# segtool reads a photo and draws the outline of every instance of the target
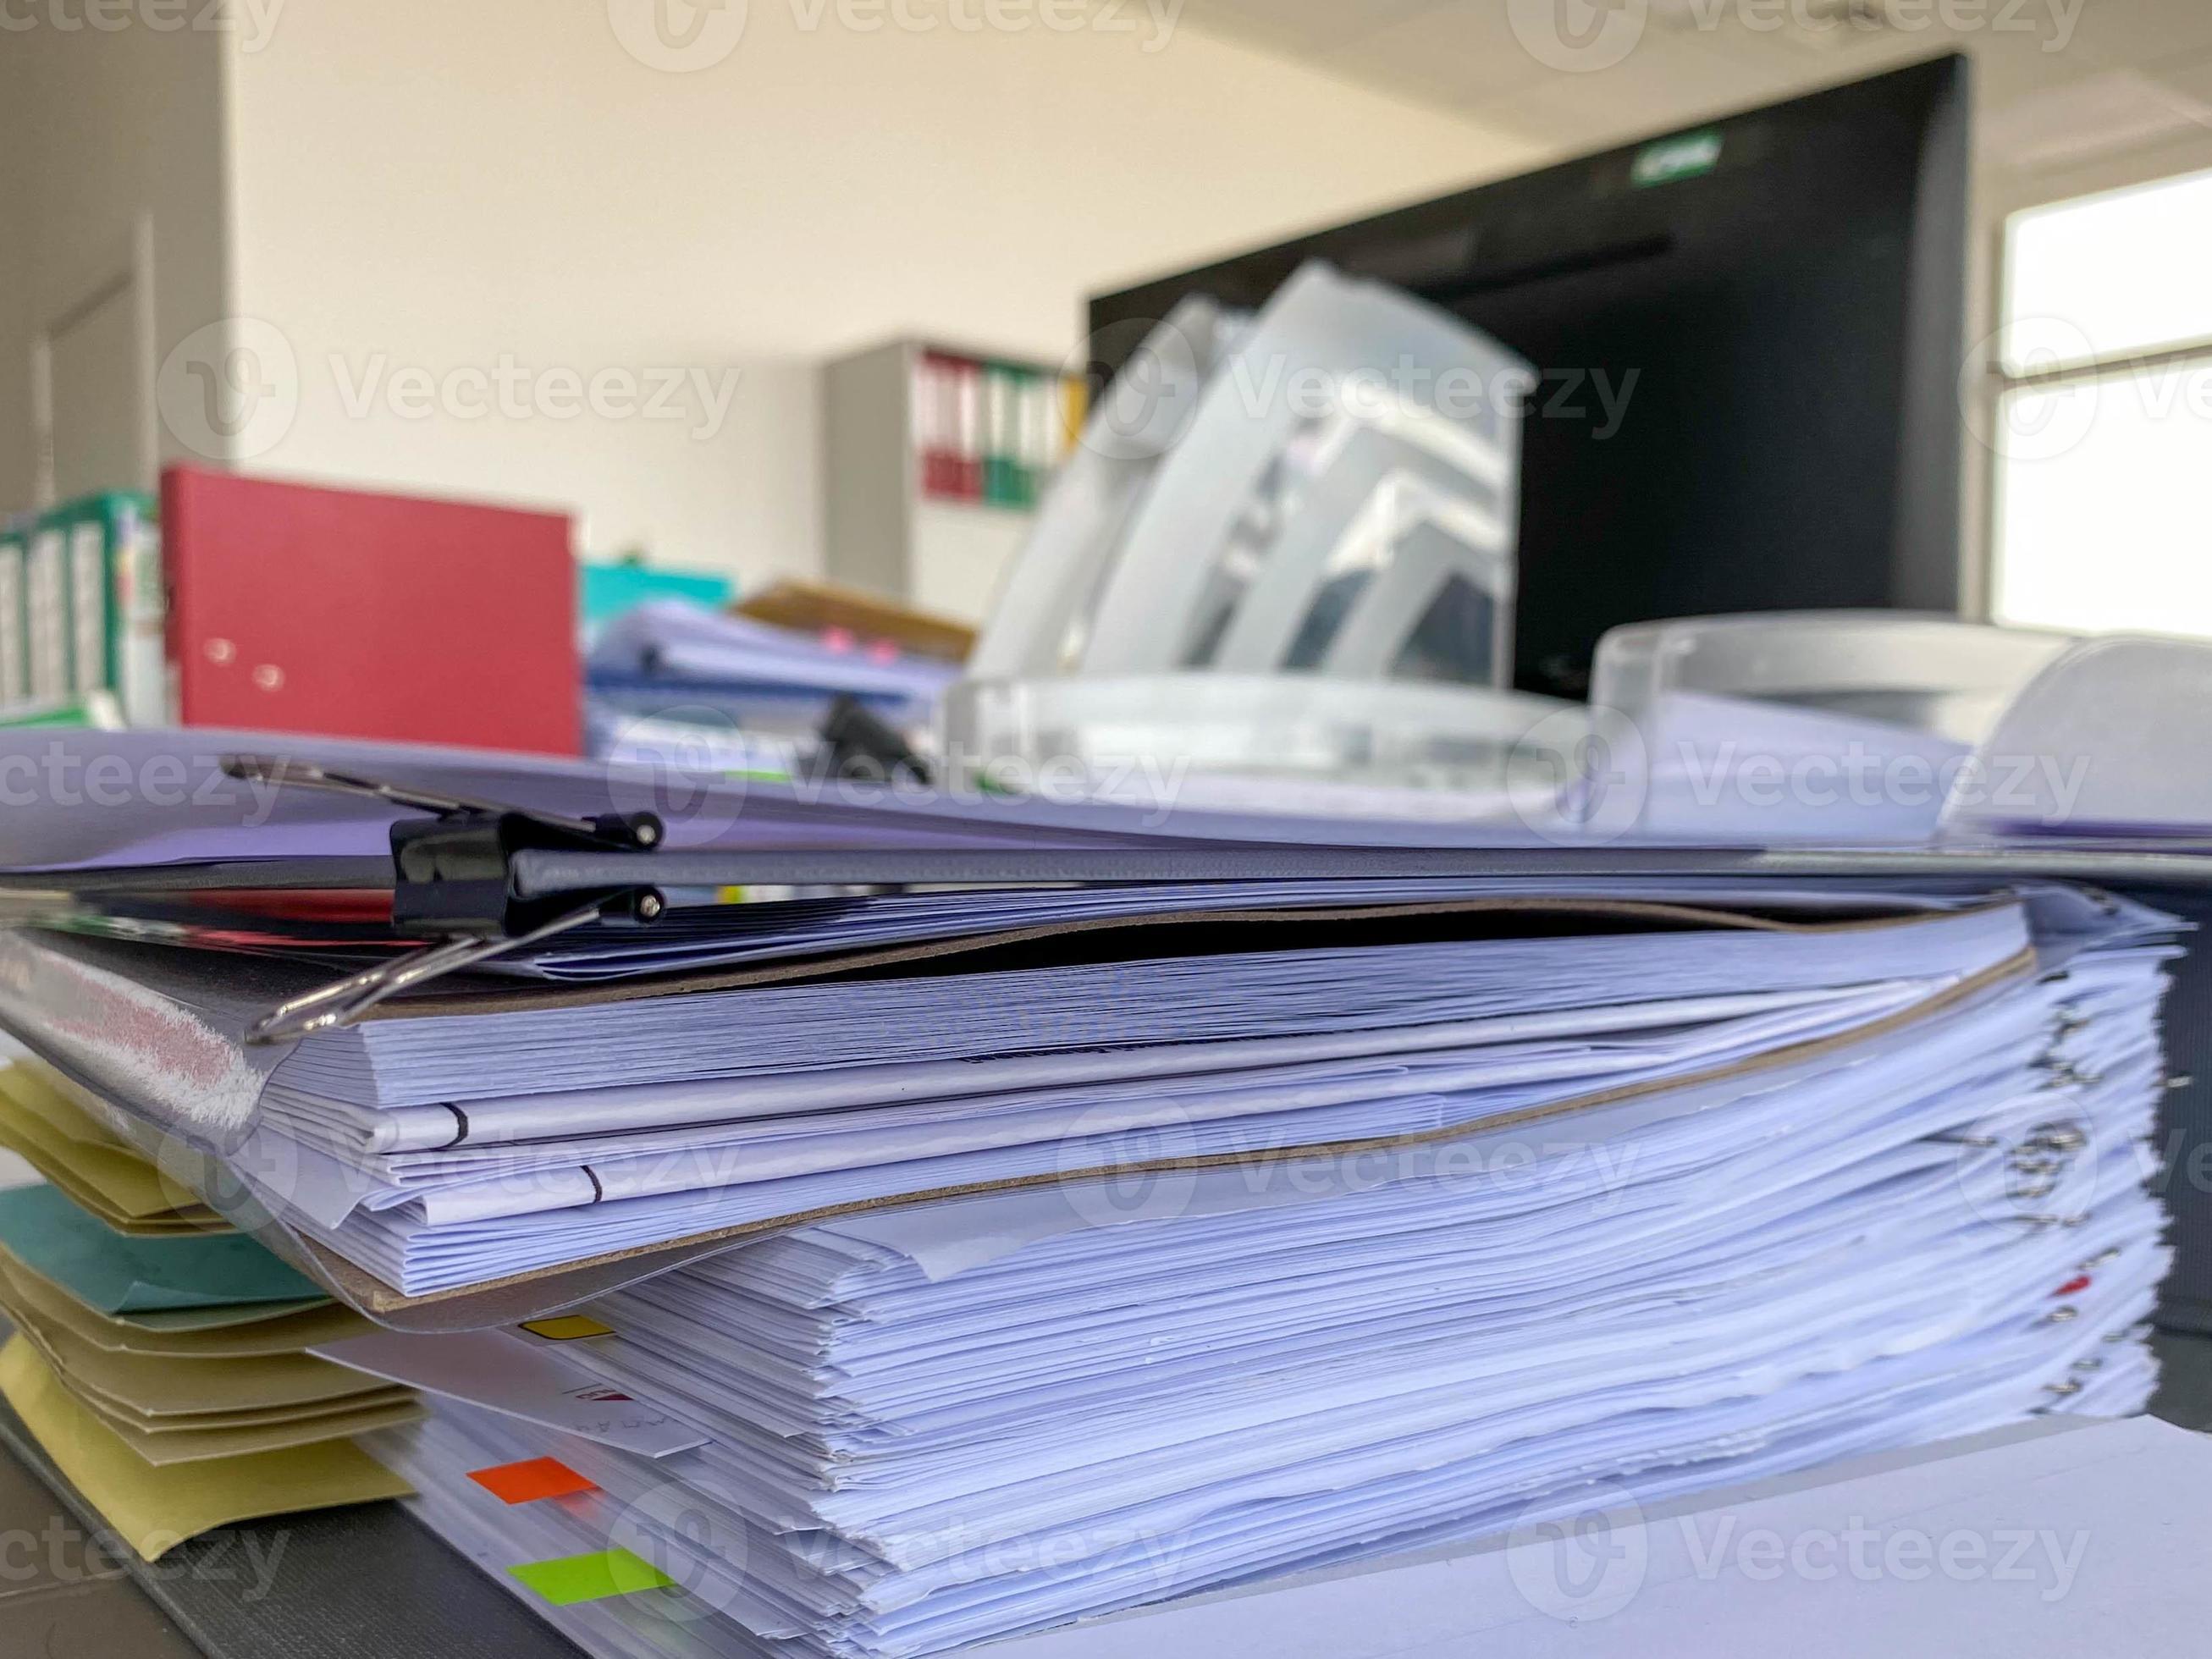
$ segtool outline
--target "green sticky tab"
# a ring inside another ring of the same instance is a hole
[[[508,1567],[508,1572],[553,1606],[568,1606],[673,1586],[677,1581],[625,1548],[617,1547],[605,1551]]]

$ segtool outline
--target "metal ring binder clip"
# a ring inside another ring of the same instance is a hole
[[[2048,1073],[2049,1080],[2045,1086],[2053,1089],[2073,1087],[2094,1087],[2104,1080],[2101,1073],[2084,1071],[2071,1061],[2062,1057],[2055,1052],[2037,1058],[2035,1065]]]
[[[665,839],[662,821],[651,812],[576,819],[393,785],[291,760],[232,755],[222,762],[225,775],[241,781],[362,795],[428,816],[393,822],[390,833],[393,865],[392,927],[404,937],[421,936],[428,942],[403,957],[288,1000],[251,1025],[245,1040],[258,1047],[348,1026],[395,994],[597,920],[653,921],[666,910],[665,897],[649,884],[539,901],[519,897],[511,872],[512,858],[520,851],[655,851]]]

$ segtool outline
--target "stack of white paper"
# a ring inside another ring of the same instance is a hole
[[[1582,1098],[1758,1064],[1763,1056],[1870,1030],[2021,957],[2029,945],[2024,907],[2002,902],[1896,922],[1799,928],[1684,924],[1677,930],[1255,951],[735,990],[534,1010],[380,1021],[307,1039],[276,1071],[249,1173],[274,1168],[269,1203],[330,1249],[412,1296],[718,1230],[993,1183],[1036,1182],[1166,1157],[1222,1160],[1299,1147],[1442,1137],[1498,1119],[1563,1110]]]
[[[1491,1533],[1574,1508],[1601,1481],[1640,1502],[1990,1428],[2039,1413],[2139,1411],[2153,1381],[2141,1330],[2167,1259],[2143,1159],[2161,1081],[2157,1007],[2168,950],[2122,916],[2104,938],[2043,972],[1986,983],[1936,1012],[1786,1061],[1597,1098],[1569,1115],[1444,1111],[1466,1131],[1437,1139],[1193,1169],[1168,1158],[1139,1173],[842,1217],[703,1260],[594,1304],[610,1333],[561,1349],[623,1395],[688,1423],[706,1443],[655,1460],[454,1403],[381,1444],[424,1492],[423,1518],[489,1569],[611,1550],[630,1575],[603,1600],[544,1611],[593,1653],[920,1655],[1285,1571]],[[1659,1027],[1738,1054],[1777,1031],[1846,1030],[1887,992]],[[1495,983],[1455,963],[1448,1012],[1497,1018],[1577,1000],[1572,975],[1544,973],[1540,951]],[[1631,982],[1717,996],[1682,936],[1575,942],[1595,963],[1672,944]],[[553,1504],[506,1504],[466,1474],[550,1455],[590,1488]],[[1921,937],[1923,971],[1962,975],[2002,940],[1951,939],[1953,921]],[[1873,929],[1841,954],[1863,987],[1900,983]],[[1779,949],[1746,953],[1784,998],[1805,994]],[[1545,1101],[1543,1088],[1437,1100]],[[1595,1043],[1584,1043],[1573,1086],[1589,1095]],[[1665,1070],[1639,1032],[1638,1079]]]

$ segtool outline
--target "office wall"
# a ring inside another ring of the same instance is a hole
[[[27,64],[21,54],[0,52],[0,516],[29,505],[33,483],[32,427],[27,360],[32,326],[27,292],[29,201],[22,155],[22,129],[27,101]]]
[[[150,214],[154,229],[156,362],[229,311],[222,100],[228,41],[220,30],[191,27],[193,9],[106,14],[118,27],[89,27],[82,8],[11,7],[8,31],[0,33],[0,511],[27,504],[33,476],[28,357],[31,334],[127,264],[139,216]],[[163,453],[182,457],[195,453],[165,432]]]
[[[265,47],[234,53],[238,293],[241,313],[275,326],[299,376],[297,418],[252,465],[278,471],[579,504],[597,550],[642,543],[664,560],[734,566],[748,577],[817,568],[815,361],[907,331],[1055,359],[1078,341],[1082,295],[1102,284],[1436,191],[1528,159],[1525,143],[1201,34],[1127,2],[1109,16],[1056,0],[992,0],[994,15],[1033,19],[1020,33],[957,26],[985,15],[982,0],[736,0],[719,14],[675,4],[662,22],[744,23],[728,57],[696,73],[651,68],[617,37],[657,0],[322,0],[286,7]],[[704,374],[660,403],[669,419],[645,419],[646,380],[669,368]],[[605,376],[598,410],[576,411],[575,386]],[[729,368],[739,374],[720,423],[714,411]]]

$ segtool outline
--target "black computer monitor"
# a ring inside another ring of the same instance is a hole
[[[1955,611],[1960,583],[1960,403],[1967,244],[1968,64],[1955,55],[1317,234],[1093,300],[1091,336],[1125,356],[1141,329],[1192,292],[1256,307],[1309,258],[1397,284],[1458,314],[1516,349],[1542,373],[1524,419],[1515,679],[1522,689],[1571,697],[1584,692],[1595,641],[1611,626],[1673,616],[1829,606]]]

